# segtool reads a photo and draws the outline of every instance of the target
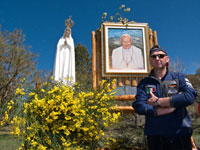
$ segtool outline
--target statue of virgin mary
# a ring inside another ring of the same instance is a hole
[[[53,73],[55,82],[56,81],[60,81],[64,83],[64,84],[73,85],[75,82],[75,56],[74,43],[73,39],[71,35],[71,27],[73,26],[68,24],[68,27],[67,25],[63,35],[59,40],[57,46],[57,47],[54,64],[54,68]]]

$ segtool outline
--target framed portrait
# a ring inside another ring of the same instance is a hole
[[[148,29],[148,24],[146,23],[130,23],[126,25],[119,23],[112,23],[106,22],[102,24],[102,50],[102,75],[103,77],[110,76],[121,76],[142,75],[146,75],[149,73],[150,67],[148,59],[149,40]]]

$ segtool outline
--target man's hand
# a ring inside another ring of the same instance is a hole
[[[147,100],[147,104],[154,106],[155,106],[155,101],[159,98],[157,97],[151,92],[150,91],[150,95],[153,96]]]
[[[168,97],[162,97],[161,99],[160,97],[158,103],[160,107],[171,107],[170,104],[170,98]],[[156,106],[155,103],[155,101],[159,98],[157,97],[151,92],[150,91],[150,95],[153,96],[147,100],[147,104],[154,106]]]
[[[162,98],[159,98],[159,100],[158,102],[159,106],[156,110],[157,117],[158,116],[164,115],[174,112],[176,108],[172,107],[170,107],[169,98],[170,97],[166,97]],[[154,106],[156,106],[155,102],[158,98],[159,97],[157,97],[151,92],[150,91],[151,99],[150,97],[147,101],[147,104]]]

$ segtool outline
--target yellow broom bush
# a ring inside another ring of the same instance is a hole
[[[72,86],[63,85],[63,84],[51,81],[43,84],[40,89],[33,89],[28,92],[24,92],[24,89],[17,89],[16,94],[21,94],[21,99],[25,100],[22,107],[21,112],[12,119],[11,123],[13,127],[12,133],[22,137],[24,142],[19,149],[34,149],[44,150],[46,149],[51,150],[67,149],[65,150],[78,149],[95,149],[100,146],[100,143],[109,143],[109,140],[115,141],[110,136],[106,136],[103,129],[109,127],[111,124],[116,123],[120,115],[119,112],[110,111],[110,107],[114,105],[113,100],[113,95],[115,94],[115,90],[110,87],[110,84],[105,84],[105,81],[102,82],[98,90],[94,91],[88,91],[86,92],[80,91],[78,85]],[[4,119],[0,124],[4,124],[8,119],[7,111],[4,118]],[[11,109],[11,104],[9,104],[7,108]]]

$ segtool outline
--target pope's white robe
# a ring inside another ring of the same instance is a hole
[[[113,50],[112,55],[112,69],[122,69],[126,70],[133,69],[144,69],[143,57],[141,49],[138,48],[134,46],[130,46],[132,47],[128,50],[129,52],[130,53],[126,53],[127,50],[123,49],[122,45],[121,47],[119,47]],[[130,60],[126,61],[127,57]],[[129,55],[129,57],[126,56]]]
[[[67,38],[67,40],[63,37],[60,38],[58,42],[57,47],[54,64],[54,72],[53,70],[54,80],[57,81],[61,81],[65,84],[70,84],[70,85],[75,83],[75,56],[74,43],[73,39],[70,34],[69,38]],[[71,83],[69,83],[69,81],[66,81],[70,79]]]

